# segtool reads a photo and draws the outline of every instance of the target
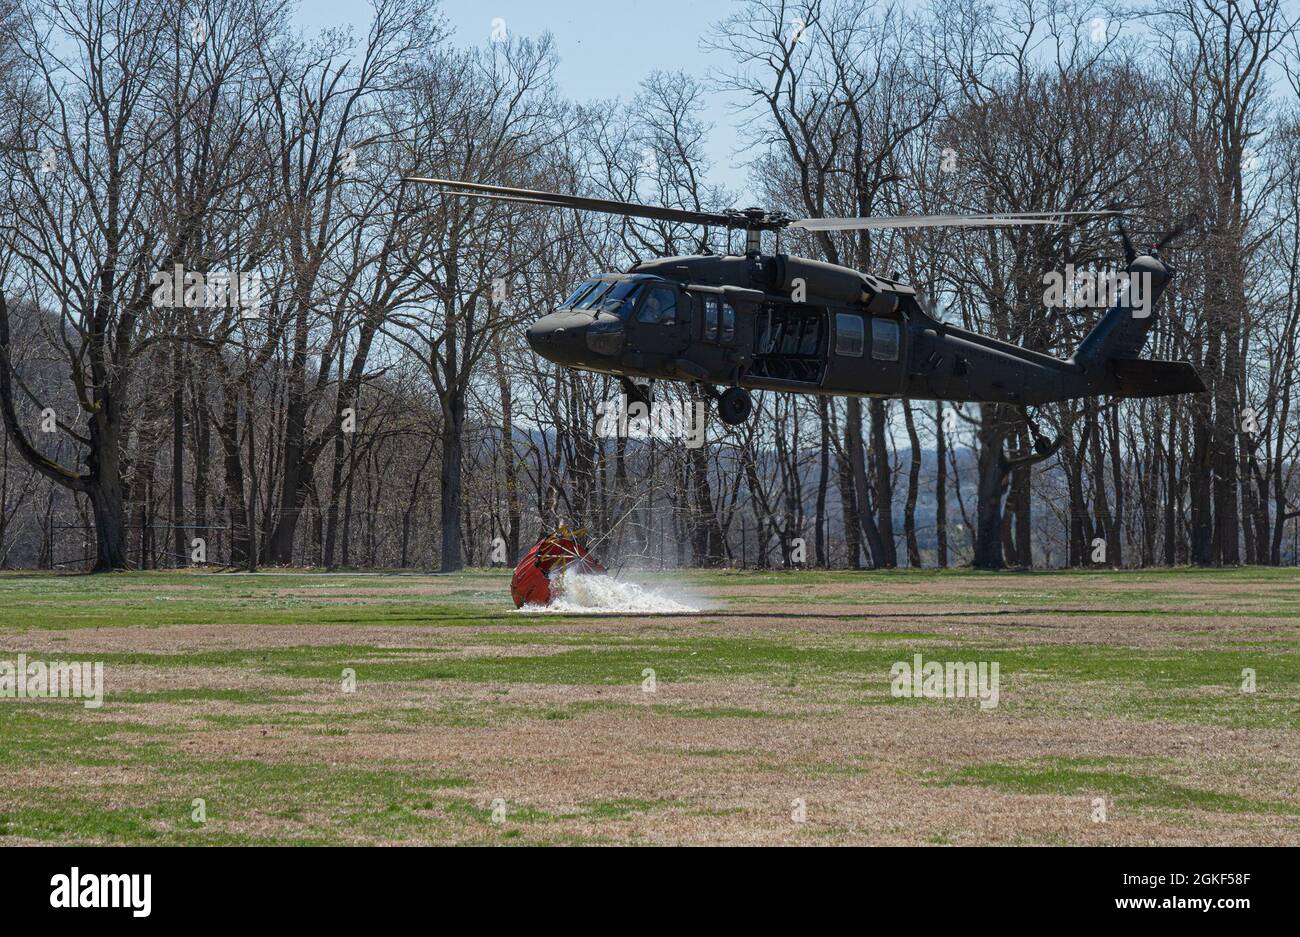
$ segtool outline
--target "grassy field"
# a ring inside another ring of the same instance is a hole
[[[1253,570],[988,574],[966,572],[696,573],[634,577],[705,610],[695,614],[522,615],[510,606],[506,574],[480,571],[453,576],[181,573],[102,576],[0,575],[0,660],[93,661],[104,664],[105,704],[94,710],[75,700],[0,700],[0,843],[256,844],[465,843],[1300,844],[1300,577],[1295,570]],[[920,654],[928,661],[997,663],[999,703],[988,709],[972,698],[915,699],[891,695],[891,667]]]

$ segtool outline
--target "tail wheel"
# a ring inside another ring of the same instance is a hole
[[[1047,455],[1051,453],[1055,444],[1041,432],[1036,421],[1030,415],[1027,407],[1021,407],[1020,412],[1032,436],[1034,450],[1040,455]]]
[[[748,418],[752,410],[752,398],[746,390],[736,387],[731,387],[723,391],[718,399],[718,410],[720,418],[728,425],[738,425],[744,423]]]

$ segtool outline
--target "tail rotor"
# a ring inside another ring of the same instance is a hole
[[[1198,213],[1192,212],[1174,226],[1153,245],[1152,252],[1158,252],[1181,235],[1189,228],[1195,226],[1199,219]]]
[[[1200,221],[1197,213],[1192,212],[1178,222],[1163,235],[1151,244],[1149,253],[1157,255],[1163,249]],[[1123,248],[1125,266],[1131,265],[1137,256],[1131,236],[1122,214],[1116,214],[1116,224]],[[1110,209],[1117,212],[1121,211],[1118,205],[1113,205]]]

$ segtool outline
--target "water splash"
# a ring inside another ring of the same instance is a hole
[[[591,574],[567,574],[560,577],[552,586],[556,598],[547,606],[526,605],[518,610],[523,613],[536,614],[564,614],[601,612],[628,613],[686,613],[699,612],[699,608],[682,603],[655,590],[607,575]]]

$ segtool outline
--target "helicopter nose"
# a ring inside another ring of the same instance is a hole
[[[584,325],[580,318],[568,313],[551,313],[538,320],[527,328],[526,337],[529,344],[538,355],[560,364],[573,364],[584,346]]]

